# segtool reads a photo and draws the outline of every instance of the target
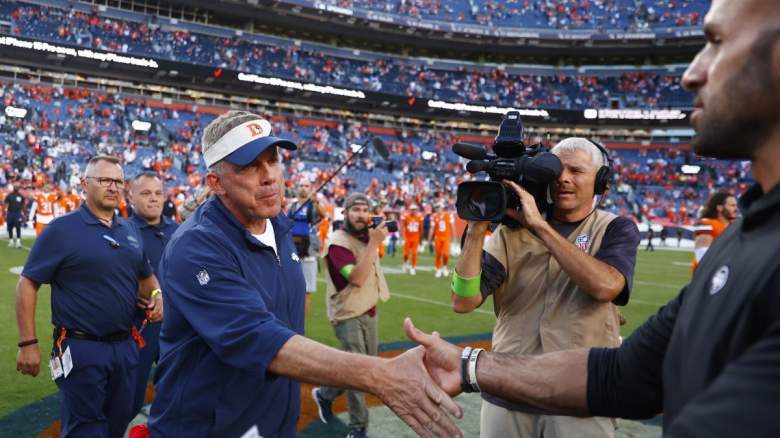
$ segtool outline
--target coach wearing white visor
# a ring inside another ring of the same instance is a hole
[[[300,381],[375,393],[420,435],[460,435],[448,415],[442,415],[440,404],[457,417],[462,411],[433,382],[422,364],[422,350],[409,351],[391,360],[342,352],[303,337],[305,281],[289,231],[293,223],[281,213],[281,196],[284,183],[278,147],[295,150],[293,142],[271,136],[271,123],[250,112],[229,111],[208,124],[203,135],[204,157],[209,169],[206,180],[213,194],[173,236],[164,253],[159,270],[167,306],[161,334],[156,398],[151,409],[150,426],[153,437],[259,436],[294,437],[300,410]]]

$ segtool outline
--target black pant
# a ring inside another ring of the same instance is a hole
[[[22,216],[18,215],[9,214],[6,219],[7,230],[9,238],[9,240],[13,238],[13,234],[14,228],[16,231],[16,236],[18,240],[21,235],[21,230]]]

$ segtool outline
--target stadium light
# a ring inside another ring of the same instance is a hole
[[[146,121],[134,120],[131,124],[134,130],[141,131],[145,132],[150,130],[151,126],[151,123]]]
[[[698,174],[701,170],[701,166],[695,165],[682,165],[681,167],[681,171],[683,174],[690,175],[694,175]]]
[[[27,109],[10,106],[6,106],[5,111],[6,116],[16,118],[23,118],[25,117],[27,113]]]

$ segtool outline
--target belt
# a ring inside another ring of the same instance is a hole
[[[67,337],[74,339],[101,342],[117,342],[126,340],[130,335],[130,331],[121,331],[108,334],[109,335],[99,336],[93,335],[85,332],[73,329],[66,329]],[[59,337],[61,329],[55,328],[54,331],[54,338],[56,339]]]

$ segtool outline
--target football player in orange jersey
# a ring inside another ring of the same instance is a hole
[[[419,212],[419,208],[416,204],[412,204],[409,211],[402,216],[402,230],[404,242],[404,247],[403,251],[404,263],[402,268],[403,272],[408,272],[412,275],[416,275],[417,253],[420,243],[423,221],[423,217]],[[411,258],[411,263],[408,262]]]
[[[719,191],[710,196],[701,213],[701,218],[694,227],[695,241],[695,256],[691,266],[694,272],[702,258],[714,241],[726,228],[731,223],[736,220],[738,212],[738,207],[735,195],[725,191]]]
[[[57,197],[55,193],[53,193],[51,185],[46,184],[43,190],[36,193],[35,198],[35,202],[29,217],[35,217],[35,228],[36,236],[40,235],[46,225],[54,219],[54,207]]]
[[[436,268],[435,277],[438,278],[442,276],[449,276],[448,264],[450,252],[450,248],[454,227],[454,217],[451,212],[445,211],[443,202],[438,202],[435,207],[435,211],[431,216],[431,225],[428,240],[434,243],[435,263]]]

